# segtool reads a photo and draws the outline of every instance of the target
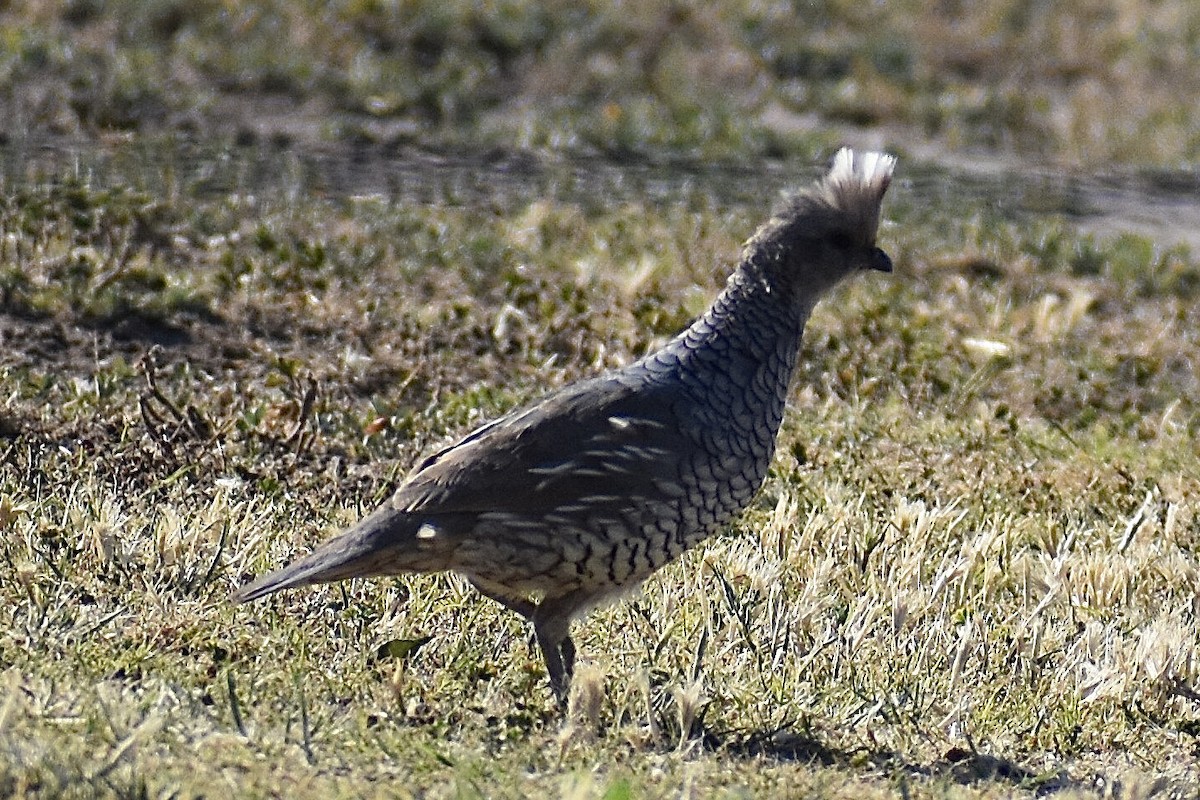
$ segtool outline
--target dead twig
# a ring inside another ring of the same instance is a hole
[[[308,421],[312,414],[318,392],[319,385],[317,380],[309,373],[304,376],[304,391],[302,396],[301,403],[293,429],[285,439],[285,444],[292,448],[294,454],[298,455],[312,443],[312,437],[305,438],[303,434]]]
[[[139,361],[147,389],[139,398],[139,410],[149,432],[166,454],[184,431],[193,438],[202,441],[211,440],[214,430],[213,425],[201,411],[190,403],[183,410],[161,391],[157,382],[157,355],[162,349],[156,344]],[[157,409],[165,409],[169,419]]]

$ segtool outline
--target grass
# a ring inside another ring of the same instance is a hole
[[[5,136],[111,137],[130,133],[285,143],[337,142],[590,151],[620,156],[667,151],[736,160],[747,154],[810,157],[850,136],[899,140],[926,152],[979,151],[1078,165],[1187,163],[1200,154],[1195,58],[1200,42],[1200,10],[1187,0],[1145,3],[905,2],[866,5],[846,2],[684,4],[639,7],[516,0],[494,3],[345,0],[329,3],[265,0],[233,9],[219,2],[172,0],[77,0],[67,3],[16,2],[0,10],[0,77],[10,89],[0,98]]]
[[[378,503],[420,454],[552,386],[625,362],[659,343],[710,299],[768,203],[721,199],[721,188],[693,180],[666,194],[556,195],[554,177],[432,205],[290,192],[153,192],[62,177],[10,188],[0,221],[4,253],[0,427],[0,664],[0,787],[35,796],[195,796],[226,785],[245,795],[580,796],[1002,796],[1052,791],[1137,797],[1192,785],[1197,731],[1197,522],[1196,295],[1200,265],[1184,249],[1164,250],[1139,237],[1086,238],[1051,216],[1034,223],[1006,218],[986,199],[929,201],[903,182],[895,187],[882,240],[898,272],[856,280],[817,310],[773,470],[757,503],[732,530],[653,578],[641,593],[576,626],[583,664],[570,716],[559,718],[525,626],[451,576],[412,577],[307,590],[242,609],[226,602],[234,585],[298,553]]]

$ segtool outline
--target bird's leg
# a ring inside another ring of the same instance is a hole
[[[526,599],[507,596],[472,579],[471,583],[480,593],[522,616],[534,624],[535,635],[546,666],[552,690],[560,703],[565,706],[569,691],[575,656],[575,648],[567,632],[567,624],[552,614],[544,614],[545,603],[541,607]]]
[[[562,656],[565,673],[569,681],[573,676],[576,651],[572,640],[569,635],[560,642],[560,651]]]
[[[536,640],[542,653],[552,690],[562,707],[566,707],[575,664],[576,648],[569,635],[571,615],[587,602],[589,596],[577,591],[563,596],[545,599],[537,605],[526,598],[515,598],[472,578],[471,584],[482,594],[533,622]]]
[[[533,620],[537,639],[543,653],[552,688],[562,707],[566,707],[575,666],[576,648],[569,634],[570,622],[573,616],[591,600],[591,595],[580,590],[576,590],[565,595],[544,599],[537,607]]]
[[[574,663],[575,649],[569,636],[557,637],[561,635],[556,629],[553,633],[547,630],[548,626],[539,621],[535,621],[535,633],[546,665],[551,687],[560,705],[566,707],[568,699]]]

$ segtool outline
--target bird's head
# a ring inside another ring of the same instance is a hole
[[[891,272],[892,261],[876,244],[882,198],[890,183],[896,161],[892,155],[871,152],[858,154],[845,147],[838,152],[828,173],[811,187],[788,196],[772,217],[745,245],[743,263],[752,269],[761,270],[761,276],[774,286],[794,293],[811,307],[822,294],[852,273],[866,269]]]

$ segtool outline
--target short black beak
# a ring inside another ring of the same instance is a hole
[[[889,256],[880,248],[874,248],[871,254],[870,259],[869,267],[874,270],[889,273],[893,271],[893,263]]]

